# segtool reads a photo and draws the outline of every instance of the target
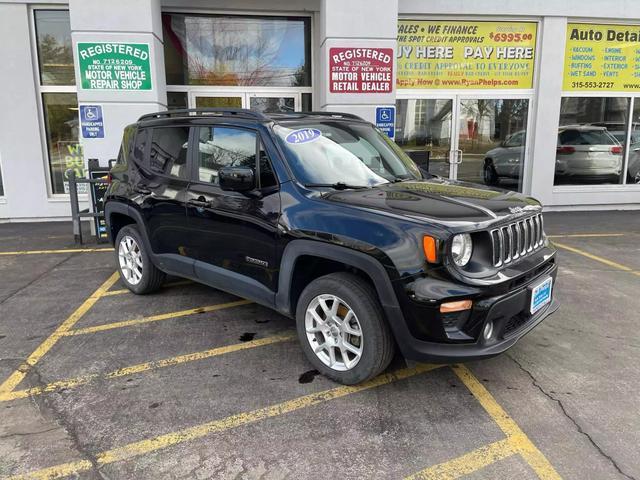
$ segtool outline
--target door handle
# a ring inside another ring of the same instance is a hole
[[[461,149],[451,150],[451,157],[450,162],[451,164],[455,164],[457,165],[462,163],[462,156],[463,152]]]
[[[188,204],[201,208],[208,208],[212,206],[211,202],[206,200],[204,196],[200,196],[200,197],[194,199],[190,199],[188,200]]]

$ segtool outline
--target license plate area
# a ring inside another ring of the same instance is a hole
[[[530,314],[533,315],[551,301],[552,295],[553,277],[547,277],[539,283],[532,287],[531,286],[530,303]]]

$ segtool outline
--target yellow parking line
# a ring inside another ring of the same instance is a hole
[[[118,322],[103,324],[100,325],[69,330],[63,333],[64,336],[72,336],[95,333],[109,330],[148,323],[172,319],[185,316],[209,312],[250,304],[253,302],[244,299],[236,301],[184,310],[172,312]]]
[[[16,390],[0,394],[0,402],[7,401],[39,395],[65,389],[71,389],[88,383],[98,379],[107,380],[182,364],[214,357],[230,353],[292,340],[296,338],[294,334],[287,333],[241,343],[218,347],[203,351],[180,355],[164,359],[142,363],[101,374],[89,374],[70,379],[53,382],[46,385],[22,390]]]
[[[74,249],[66,249],[44,250],[33,250],[11,251],[0,252],[0,256],[27,255],[50,254],[80,253],[98,252],[102,252],[113,251],[113,248],[78,248]]]
[[[173,282],[169,282],[163,285],[162,288],[169,288],[173,287],[193,284],[193,282],[189,280],[180,280]],[[124,294],[133,293],[128,289],[120,289],[116,290],[111,290],[107,292],[103,295],[104,297]]]
[[[428,468],[406,478],[405,480],[453,480],[472,473],[494,463],[517,453],[517,451],[509,438],[507,438],[481,447],[473,451],[454,459]]]
[[[64,322],[60,324],[52,334],[31,353],[24,363],[23,363],[0,386],[0,394],[12,391],[24,378],[29,370],[33,366],[57,343],[59,339],[77,323],[82,317],[102,296],[119,278],[119,272],[114,272],[103,284],[80,305]]]
[[[277,404],[247,412],[241,413],[224,418],[125,445],[102,452],[96,455],[96,462],[98,466],[109,464],[130,459],[214,434],[254,423],[263,420],[276,417],[356,393],[385,385],[429,371],[439,367],[439,365],[419,365],[412,368],[408,368],[382,375],[365,383],[354,386],[342,386],[299,397]],[[11,477],[12,480],[23,479],[53,479],[67,476],[90,470],[94,467],[90,461],[82,460],[58,465],[24,474]]]
[[[625,233],[584,233],[582,234],[568,234],[548,235],[547,238],[589,238],[610,237],[618,237],[628,235]]]
[[[451,368],[479,402],[485,410],[505,434],[510,444],[525,460],[535,472],[541,480],[559,480],[561,478],[552,465],[515,422],[497,402],[489,392],[473,374],[464,365],[455,365]]]
[[[627,266],[607,259],[590,253],[583,250],[560,243],[554,241],[553,244],[558,247],[563,249],[583,256],[606,265],[617,269],[635,274],[640,276],[640,271],[635,271],[631,268]]]

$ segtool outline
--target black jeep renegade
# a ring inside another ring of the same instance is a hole
[[[503,352],[558,308],[551,291],[557,270],[554,253],[545,236],[540,204],[533,199],[512,192],[438,178],[420,170],[397,145],[370,124],[353,115],[329,113],[262,114],[246,110],[198,109],[169,111],[146,115],[126,128],[106,199],[105,213],[123,282],[135,293],[144,294],[160,288],[166,273],[191,279],[260,303],[295,319],[302,348],[312,364],[324,374],[347,385],[362,382],[386,369],[397,347],[408,360],[449,362],[486,358]]]

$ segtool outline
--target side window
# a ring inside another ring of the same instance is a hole
[[[277,185],[277,181],[269,158],[261,141],[260,145],[259,160],[260,180],[259,184],[260,188],[272,187]]]
[[[226,127],[201,127],[199,131],[198,158],[198,177],[200,181],[218,184],[218,172],[222,167],[248,166],[255,169],[256,157],[256,133],[248,130]]]
[[[142,129],[137,131],[135,138],[132,155],[134,160],[139,164],[142,165],[146,164],[144,156],[145,154],[150,135],[149,136],[150,131],[147,129]]]
[[[154,172],[161,174],[168,175],[184,179],[188,179],[187,170],[187,151],[189,135],[189,127],[157,127],[152,130],[152,137],[149,168]]]
[[[524,133],[516,133],[506,142],[506,146],[509,147],[514,147],[523,146],[524,142]]]

